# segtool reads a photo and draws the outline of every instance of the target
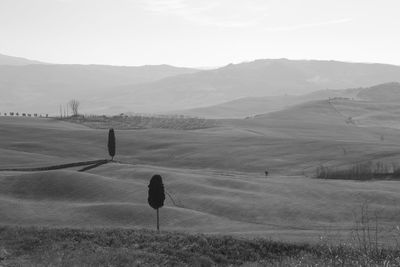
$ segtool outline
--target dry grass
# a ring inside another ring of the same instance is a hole
[[[147,187],[150,177],[156,173],[162,175],[165,187],[175,201],[167,197],[165,205],[161,210],[161,229],[170,231],[179,230],[193,232],[229,234],[239,236],[261,236],[279,240],[311,242],[324,233],[325,229],[335,229],[340,233],[336,236],[347,235],[352,228],[352,216],[354,208],[364,201],[371,203],[371,209],[381,210],[381,218],[386,226],[390,227],[399,221],[398,205],[400,201],[399,190],[400,185],[394,181],[380,181],[365,183],[354,181],[325,180],[300,177],[273,177],[253,176],[246,173],[226,172],[217,173],[211,170],[199,170],[164,168],[145,165],[133,165],[110,163],[91,170],[87,173],[77,172],[73,170],[61,170],[27,173],[0,173],[0,223],[7,224],[64,227],[136,227],[154,229],[155,213],[147,204]]]
[[[212,236],[167,232],[159,234],[153,231],[143,230],[106,229],[90,230],[66,229],[31,228],[1,227],[0,232],[1,259],[0,264],[7,266],[148,266],[276,266],[396,266],[400,263],[400,251],[386,248],[381,250],[377,253],[365,253],[357,248],[345,245],[332,246],[328,244],[319,244],[313,245],[278,242],[265,239],[250,240],[233,238],[229,236]]]
[[[226,122],[228,126],[192,131],[156,129],[117,131],[117,160],[126,164],[108,164],[89,171],[94,175],[81,175],[74,171],[53,171],[49,174],[29,173],[22,177],[17,173],[1,176],[0,217],[1,222],[10,224],[67,227],[154,227],[154,212],[148,207],[146,193],[149,178],[156,173],[161,174],[165,180],[166,187],[182,206],[174,207],[169,201],[162,211],[162,229],[174,230],[181,229],[192,232],[236,234],[250,236],[269,236],[275,239],[306,241],[317,236],[327,228],[349,231],[352,211],[357,204],[367,199],[374,208],[382,210],[387,226],[399,221],[398,205],[400,183],[393,181],[377,181],[366,183],[354,181],[312,179],[286,176],[310,167],[314,170],[321,161],[334,165],[372,158],[398,156],[398,149],[394,144],[400,142],[398,133],[392,135],[385,128],[385,142],[374,143],[379,137],[373,129],[363,129],[349,126],[343,122],[339,125],[328,125],[316,116],[313,123],[285,121],[280,116],[276,119],[270,118]],[[33,167],[103,158],[107,156],[107,131],[87,128],[81,125],[61,121],[2,117],[0,131],[0,166],[4,168]],[[267,166],[271,174],[265,178],[264,171]]]

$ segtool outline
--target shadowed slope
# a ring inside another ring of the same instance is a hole
[[[219,128],[188,131],[164,129],[129,130],[117,132],[117,160],[126,163],[139,163],[180,168],[212,169],[245,171],[253,173],[263,173],[266,167],[273,173],[288,174],[303,174],[305,170],[313,172],[319,164],[350,164],[362,160],[391,158],[395,161],[398,156],[397,145],[400,141],[397,131],[390,129],[358,127],[355,125],[346,123],[346,117],[339,114],[328,101],[321,101],[279,112],[246,120],[224,120]],[[86,161],[107,157],[107,130],[81,129],[70,123],[62,123],[62,128],[48,127],[46,123],[60,125],[58,122],[38,122],[38,126],[32,127],[24,124],[25,120],[15,119],[14,125],[6,123],[7,127],[0,127],[0,147],[7,151],[11,151],[12,158],[7,154],[0,154],[0,168],[21,167],[38,167],[69,162]],[[38,159],[30,161],[28,157],[38,155]],[[0,124],[10,119],[0,118]],[[385,139],[383,143],[380,138],[383,133]]]
[[[79,162],[56,165],[40,167],[32,168],[16,168],[0,169],[0,171],[16,171],[20,172],[33,171],[42,171],[57,170],[71,168],[79,167],[84,166],[88,166],[78,170],[81,172],[100,166],[109,162],[111,161],[107,160],[95,160],[93,161]]]
[[[10,176],[2,175],[0,179],[0,223],[7,224],[94,227],[139,227],[154,228],[155,212],[147,205],[147,184],[152,174],[158,173],[163,176],[166,189],[176,204],[167,196],[166,205],[160,211],[162,229],[230,233],[249,235],[270,235],[277,238],[312,238],[328,229],[344,234],[352,229],[355,214],[363,203],[368,202],[371,210],[379,210],[379,219],[383,226],[389,226],[400,219],[396,208],[400,202],[398,182],[385,181],[365,183],[349,181],[330,181],[316,180],[300,177],[288,177],[274,176],[268,179],[246,173],[232,172],[219,173],[211,170],[198,170],[163,168],[153,166],[110,164],[92,170],[92,174],[81,173],[70,171],[57,171]]]
[[[72,171],[49,171],[45,172],[41,172],[2,177],[0,177],[0,193],[18,198],[35,200],[84,201],[125,201],[137,199],[132,193],[138,190],[137,185],[134,181],[114,183],[112,179],[96,175]]]
[[[0,223],[25,224],[64,226],[76,225],[83,226],[96,226],[151,227],[154,220],[154,210],[147,205],[147,182],[135,179],[122,179],[107,178],[103,176],[69,171],[52,171],[18,175],[0,175],[0,212],[1,216]],[[166,207],[161,210],[162,225],[170,229],[192,229],[197,231],[211,229],[220,230],[225,228],[227,224],[236,231],[245,225],[244,223],[232,221],[219,216],[180,207],[174,207],[170,198],[166,198]]]
[[[25,173],[0,173],[0,223],[9,224],[66,226],[153,227],[155,222],[155,212],[147,205],[147,187],[150,177],[156,173],[162,175],[167,192],[166,207],[161,210],[161,226],[167,229],[181,229],[192,231],[234,233],[249,235],[271,235],[278,238],[312,238],[329,228],[346,232],[352,227],[353,215],[362,203],[368,202],[373,210],[381,210],[380,216],[386,226],[399,220],[397,209],[400,202],[398,195],[399,186],[397,182],[384,181],[365,183],[346,181],[325,181],[296,176],[288,177],[280,174],[311,172],[320,164],[349,164],[357,160],[379,159],[399,156],[395,141],[399,139],[397,131],[385,130],[387,138],[383,144],[377,136],[377,130],[347,124],[327,100],[294,107],[291,111],[279,112],[247,120],[224,120],[225,126],[215,129],[191,131],[164,130],[117,131],[117,160],[135,165],[110,163],[88,171],[92,174],[70,171],[60,171]],[[38,126],[24,125],[24,120],[15,119],[14,124],[6,123],[7,127],[1,127],[0,147],[13,151],[25,162],[36,152],[51,157],[39,159],[50,162],[53,156],[62,159],[91,159],[106,155],[107,131],[82,128],[66,123],[61,125],[54,121],[37,122]],[[7,164],[7,154],[1,154],[1,165]],[[267,179],[263,173],[266,167],[271,171]],[[46,127],[47,123],[60,127]]]

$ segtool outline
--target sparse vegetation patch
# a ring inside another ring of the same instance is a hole
[[[180,116],[158,115],[137,115],[129,116],[121,115],[119,116],[77,116],[64,118],[60,118],[61,120],[80,124],[96,129],[107,129],[112,128],[120,130],[139,129],[159,128],[166,129],[188,130],[192,130],[210,128],[220,126],[220,122],[217,120]]]
[[[156,231],[142,230],[112,229],[86,230],[32,228],[0,227],[0,247],[2,254],[0,261],[0,265],[11,266],[31,265],[40,266],[216,266],[238,266],[242,265],[246,266],[398,266],[400,262],[400,251],[393,249],[381,249],[375,253],[365,253],[355,247],[344,245],[331,246],[326,244],[293,244],[273,241],[264,239],[248,240],[224,236],[191,235],[182,233],[175,233],[165,232],[158,235]]]
[[[390,165],[380,162],[364,162],[355,164],[349,167],[326,167],[322,165],[316,168],[316,178],[325,179],[331,179],[354,180],[362,180],[385,179],[400,180],[400,168],[395,164]]]

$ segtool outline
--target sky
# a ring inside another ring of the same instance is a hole
[[[0,54],[17,56],[54,63],[126,65],[132,66],[162,64],[191,67],[214,67],[266,58],[314,59],[386,63],[400,65],[400,15],[400,1],[396,0],[0,0]]]

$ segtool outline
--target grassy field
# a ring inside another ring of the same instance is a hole
[[[211,169],[235,171],[262,174],[267,167],[272,174],[287,175],[314,175],[316,169],[319,165],[330,166],[352,165],[357,162],[378,160],[389,163],[398,161],[400,137],[397,130],[389,128],[361,127],[346,123],[346,118],[336,112],[327,101],[320,101],[310,105],[300,106],[276,113],[245,120],[223,120],[220,127],[196,130],[154,129],[130,130],[117,131],[117,158],[122,162],[132,164],[145,164],[178,168]],[[99,159],[106,157],[106,129],[91,129],[79,124],[48,120],[15,118],[1,118],[0,139],[0,149],[4,152],[0,162],[0,167],[27,166],[40,166],[44,164],[52,164]],[[384,135],[384,141],[380,138]]]
[[[304,122],[304,128],[298,127],[296,134],[287,128],[292,121],[285,117],[289,113],[279,113],[249,120],[224,121],[224,126],[211,129],[185,131],[164,129],[131,130],[117,131],[117,163],[110,163],[83,173],[76,172],[76,168],[46,172],[0,172],[1,222],[5,224],[89,227],[95,226],[130,227],[154,227],[154,213],[147,205],[147,185],[151,176],[156,173],[161,174],[172,199],[167,198],[166,207],[161,211],[162,225],[166,229],[213,233],[229,233],[248,236],[264,236],[285,240],[314,240],[327,231],[338,231],[340,239],[349,234],[353,227],[355,216],[362,204],[368,203],[372,210],[380,210],[380,219],[385,226],[394,227],[400,219],[398,211],[400,183],[393,181],[376,181],[365,183],[353,181],[324,181],[304,177],[303,173],[311,175],[319,164],[349,164],[354,160],[388,157],[397,157],[397,147],[392,143],[396,137],[391,129],[385,129],[387,137],[383,145],[376,137],[375,129],[367,129],[350,126],[339,120],[324,127],[324,120]],[[22,118],[1,118],[0,168],[34,167],[107,158],[106,146],[107,131],[59,121]],[[326,116],[334,116],[329,108],[319,102],[313,109],[326,108]],[[265,178],[264,171],[267,167],[271,174]],[[309,107],[299,107],[309,112]],[[345,156],[341,145],[347,149]],[[303,115],[296,111],[296,116]]]
[[[156,173],[162,175],[167,193],[166,205],[161,209],[161,229],[168,231],[179,231],[194,233],[231,235],[237,238],[266,238],[282,242],[298,243],[307,242],[312,246],[317,245],[323,237],[330,236],[331,243],[337,245],[354,239],[354,234],[359,229],[360,211],[367,204],[371,217],[379,220],[378,242],[391,247],[398,241],[396,231],[400,217],[400,183],[396,181],[373,180],[368,182],[313,179],[316,169],[322,165],[327,167],[352,166],[358,162],[376,161],[389,163],[398,161],[400,137],[397,129],[360,126],[346,122],[346,116],[340,113],[345,110],[326,101],[317,101],[286,110],[241,120],[222,120],[220,127],[192,130],[164,129],[116,130],[117,146],[116,162],[111,162],[85,172],[77,172],[80,167],[49,171],[0,171],[0,224],[56,228],[65,227],[90,230],[100,228],[139,229],[155,229],[155,212],[147,205],[147,187],[150,177]],[[0,117],[0,169],[32,168],[108,158],[106,145],[108,133],[106,129],[93,129],[80,124],[49,119]],[[264,173],[266,168],[270,172],[267,178]]]
[[[371,250],[366,253],[362,249],[345,244],[334,246],[324,243],[312,245],[308,244],[293,244],[261,239],[250,240],[234,238],[228,236],[204,235],[196,235],[173,232],[164,232],[159,234],[154,231],[118,229],[94,229],[90,230],[74,229],[20,228],[0,227],[0,265],[5,266],[148,266],[289,266],[398,266],[400,262],[400,250],[388,249]]]

